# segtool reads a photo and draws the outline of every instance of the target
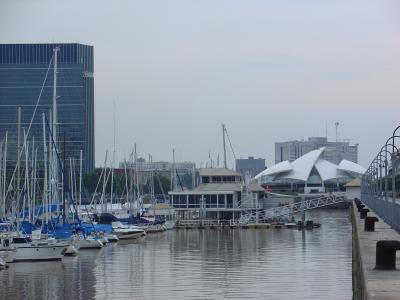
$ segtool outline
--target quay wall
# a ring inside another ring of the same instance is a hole
[[[379,221],[375,225],[375,232],[364,232],[364,220],[360,219],[360,215],[355,204],[351,209],[351,216],[353,229],[352,233],[353,243],[352,251],[353,255],[353,299],[358,300],[396,300],[400,299],[400,250],[396,254],[396,270],[391,271],[375,269],[376,257],[376,243],[380,240],[396,240],[400,241],[400,234],[393,229],[380,218],[370,209],[368,216],[378,217]]]
[[[352,275],[353,297],[354,300],[358,300],[365,299],[364,292],[365,294],[365,285],[362,267],[360,252],[356,219],[354,219],[358,217],[356,213],[357,211],[353,211],[356,206],[350,207],[350,214],[352,225]]]

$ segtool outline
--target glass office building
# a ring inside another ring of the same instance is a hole
[[[34,139],[38,150],[38,161],[40,166],[43,159],[43,137],[42,112],[49,121],[53,100],[53,78],[54,64],[52,60],[54,48],[59,46],[57,76],[57,94],[58,128],[57,143],[62,158],[66,158],[69,165],[69,158],[75,159],[75,165],[79,166],[80,151],[83,150],[83,172],[92,172],[94,168],[94,90],[93,67],[93,46],[73,43],[69,44],[0,44],[0,142],[8,131],[8,160],[9,167],[15,166],[17,147],[17,125],[18,108],[21,107],[21,140],[23,140],[23,129],[27,131],[32,120],[28,138],[30,142]]]

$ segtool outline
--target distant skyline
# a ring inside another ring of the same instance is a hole
[[[221,123],[226,124],[237,158],[250,156],[266,158],[267,166],[274,164],[274,142],[306,139],[312,136],[325,136],[327,124],[329,140],[335,141],[334,122],[339,122],[339,140],[352,139],[351,143],[359,143],[359,163],[366,167],[396,126],[400,124],[400,90],[398,80],[400,76],[400,2],[393,0],[349,0],[325,1],[313,0],[285,1],[246,1],[242,0],[204,1],[165,0],[143,1],[128,0],[108,1],[0,0],[0,43],[28,43],[75,42],[94,46],[96,166],[103,164],[106,149],[111,155],[113,148],[113,102],[116,108],[116,141],[117,163],[128,156],[136,141],[140,156],[147,158],[150,152],[154,160],[172,160],[172,149],[176,148],[176,161],[195,161],[198,165],[207,161],[210,153],[215,161],[219,152],[222,163]],[[228,156],[228,166],[235,168],[232,154]]]

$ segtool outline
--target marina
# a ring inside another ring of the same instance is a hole
[[[19,299],[23,298],[56,299],[130,299],[134,298],[155,299],[261,299],[326,299],[339,300],[352,298],[352,289],[351,238],[351,224],[348,209],[319,209],[308,213],[313,220],[324,221],[320,228],[312,231],[303,231],[295,229],[225,229],[173,230],[146,236],[145,240],[109,244],[101,249],[81,251],[77,257],[66,257],[60,262],[19,263],[11,264],[9,268],[0,272],[1,289],[0,298]]]
[[[399,300],[400,296],[400,144],[398,69],[400,46],[394,38],[400,35],[396,1],[235,1],[76,1],[61,2],[48,0],[24,1],[0,0],[0,66],[0,300],[50,299],[104,300],[108,299],[181,300],[260,299],[279,300]]]

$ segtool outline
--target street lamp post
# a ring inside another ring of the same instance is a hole
[[[400,138],[400,136],[396,134],[397,130],[399,130],[400,126],[397,126],[393,132],[391,139],[391,144],[387,144],[390,140],[390,138],[387,140],[386,145],[391,145],[392,147],[391,159],[392,173],[392,200],[393,210],[392,208],[393,221],[394,225],[397,230],[399,229],[399,216],[396,212],[396,167],[400,153],[398,148],[395,145],[395,138]]]

